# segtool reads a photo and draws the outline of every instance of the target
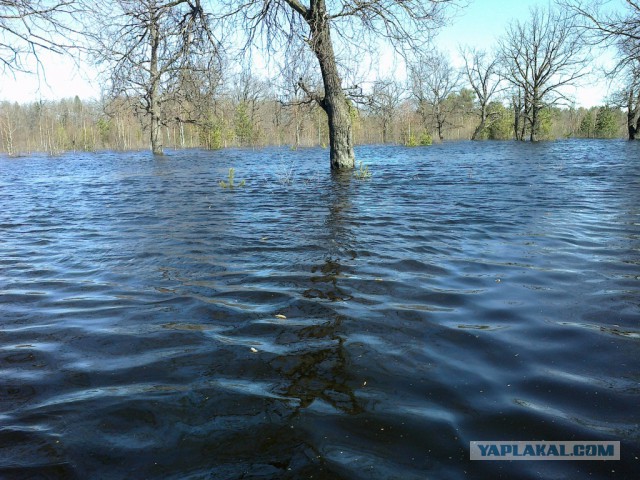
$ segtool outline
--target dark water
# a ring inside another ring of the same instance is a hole
[[[375,174],[369,181],[330,177],[326,150],[171,152],[161,160],[142,152],[0,159],[0,479],[289,479],[636,478],[640,468],[640,143],[570,141],[535,145],[510,143],[446,144],[425,149],[361,148],[357,153]],[[473,440],[620,440],[622,461],[470,462],[469,442]],[[217,186],[231,165],[248,185],[232,192]]]

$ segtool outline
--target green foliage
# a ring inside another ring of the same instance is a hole
[[[350,99],[347,99],[347,103],[349,111],[349,113],[352,123],[354,124],[358,122],[360,118],[360,114],[358,110]]]
[[[229,170],[227,182],[223,181],[219,182],[220,187],[225,188],[231,189],[244,186],[245,184],[245,180],[242,180],[240,183],[236,184],[234,182],[235,170],[234,168],[230,168]]]
[[[59,151],[71,150],[73,147],[72,143],[69,138],[66,130],[63,125],[58,125],[55,130],[55,145]]]
[[[433,142],[432,137],[428,132],[423,132],[420,138],[419,142],[420,146],[428,146],[432,145]]]
[[[538,117],[538,139],[551,139],[552,125],[553,116],[550,108],[544,108],[539,111]]]
[[[419,137],[414,136],[416,135],[410,134],[405,141],[405,146],[410,147],[425,146],[429,146],[433,144],[432,136],[428,132],[424,131]]]
[[[595,124],[595,133],[598,138],[612,138],[617,136],[619,128],[615,116],[615,110],[609,106],[599,107],[596,117]]]
[[[584,117],[582,119],[579,128],[579,135],[586,138],[591,138],[594,136],[595,128],[595,123],[592,111],[588,110]]]
[[[110,136],[112,128],[112,124],[109,120],[102,117],[97,120],[96,125],[100,138],[101,142],[105,145],[109,143]]]
[[[255,131],[253,122],[249,114],[249,107],[246,102],[241,102],[237,107],[235,113],[234,120],[235,134],[240,145],[243,146],[251,145],[255,135]]]
[[[223,148],[224,144],[224,135],[222,123],[215,118],[211,117],[204,125],[200,127],[199,135],[200,141],[206,149],[215,150]]]
[[[419,144],[416,138],[413,134],[410,134],[405,141],[405,146],[410,147],[415,147],[419,145]]]
[[[482,138],[486,138],[492,140],[507,140],[512,138],[513,130],[513,125],[512,112],[506,108],[499,102],[492,102],[488,107],[490,121],[482,134]]]
[[[445,101],[446,106],[453,112],[459,113],[463,115],[473,110],[474,103],[476,96],[472,89],[462,88],[459,93],[453,93],[448,96]]]
[[[354,177],[358,179],[363,180],[370,178],[372,174],[369,170],[368,166],[363,164],[363,162],[360,162],[359,167],[354,173]]]

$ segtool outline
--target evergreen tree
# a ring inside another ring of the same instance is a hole
[[[499,102],[493,102],[488,105],[488,110],[491,120],[487,128],[487,138],[491,140],[507,140],[512,138],[513,126],[512,113]],[[483,133],[481,138],[485,138]]]
[[[248,106],[245,102],[241,102],[236,108],[235,117],[235,132],[239,145],[244,146],[250,146],[254,137],[254,126],[248,111]]]
[[[617,136],[618,130],[618,126],[616,121],[614,109],[608,106],[603,106],[598,109],[595,122],[595,133],[598,138],[612,138]]]
[[[591,110],[588,110],[584,117],[582,118],[579,129],[579,133],[581,137],[588,138],[592,138],[594,135],[595,125],[593,114]]]

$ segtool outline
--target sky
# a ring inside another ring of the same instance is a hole
[[[471,0],[468,6],[461,11],[453,20],[453,24],[442,29],[438,36],[436,42],[440,49],[448,51],[454,65],[462,67],[463,63],[457,54],[458,45],[467,45],[485,49],[491,51],[509,24],[514,20],[526,21],[531,7],[537,6],[545,7],[550,4],[548,0]],[[565,93],[575,99],[578,106],[590,107],[604,104],[608,93],[608,83],[602,79],[602,75],[597,74],[582,79],[582,84],[571,88]],[[611,63],[611,57],[609,53],[602,52],[601,57],[597,60],[607,64]]]
[[[82,99],[100,98],[100,85],[91,69],[84,65],[77,66],[71,58],[53,54],[41,54],[44,74],[37,75],[13,74],[8,71],[0,72],[0,100],[16,101],[20,103],[24,103],[42,99],[47,100],[78,97]],[[455,66],[461,66],[462,62],[457,54],[458,45],[470,45],[491,50],[509,22],[515,19],[526,20],[531,6],[535,5],[548,6],[548,0],[470,0],[469,5],[457,13],[450,24],[440,30],[436,42],[439,49],[448,52]],[[583,85],[566,92],[575,98],[577,105],[588,107],[603,104],[607,93],[607,83],[592,77],[584,80]]]

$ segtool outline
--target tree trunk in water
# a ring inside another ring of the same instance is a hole
[[[160,108],[158,96],[159,93],[158,88],[160,78],[158,72],[158,52],[160,41],[157,20],[155,12],[151,12],[152,19],[150,27],[150,47],[151,51],[150,66],[150,80],[148,94],[148,113],[150,117],[150,136],[152,152],[155,155],[163,155],[163,151],[161,127]]]
[[[539,141],[537,137],[539,125],[539,116],[540,108],[539,106],[540,102],[538,96],[537,90],[534,88],[532,99],[530,107],[531,108],[530,141],[533,142]]]
[[[151,135],[150,137],[151,141],[152,153],[155,155],[163,155],[163,147],[160,117],[157,113],[157,100],[152,97],[151,102],[153,106],[155,103],[155,109],[152,105],[150,114],[151,116],[151,122],[150,126],[151,130]]]
[[[439,102],[436,109],[436,126],[439,140],[442,141],[444,140],[443,128],[444,126],[444,121],[441,109]]]
[[[531,128],[530,135],[530,141],[532,142],[536,142],[538,141],[537,134],[538,123],[537,118],[537,113],[534,108],[534,110],[532,113],[532,117],[530,127]]]
[[[330,142],[330,159],[331,169],[336,171],[353,169],[355,164],[355,156],[353,148],[352,129],[352,121],[346,97],[341,87],[335,63],[333,63],[334,71],[327,73],[325,68],[322,68],[325,88],[325,95],[323,105],[328,117],[328,122]]]
[[[634,93],[632,88],[629,92],[627,111],[627,118],[628,136],[628,140],[631,141],[635,140],[640,126],[640,117],[636,120],[636,116],[640,108],[640,92],[638,95],[638,99],[634,103]]]
[[[480,135],[484,129],[486,124],[487,115],[486,110],[486,106],[482,104],[481,109],[481,119],[480,123],[476,128],[473,133],[471,139],[473,141],[475,141],[479,139]]]
[[[520,102],[516,100],[514,95],[512,98],[512,103],[514,115],[514,131],[516,140],[520,140],[520,124],[519,126],[520,120]]]
[[[319,0],[312,2],[311,17],[309,21],[312,34],[312,46],[320,65],[325,92],[324,98],[320,104],[327,114],[328,120],[330,143],[330,164],[333,171],[351,170],[355,165],[355,157],[353,148],[352,127],[352,121],[349,104],[342,88],[330,35],[330,26],[327,18],[325,0]]]

